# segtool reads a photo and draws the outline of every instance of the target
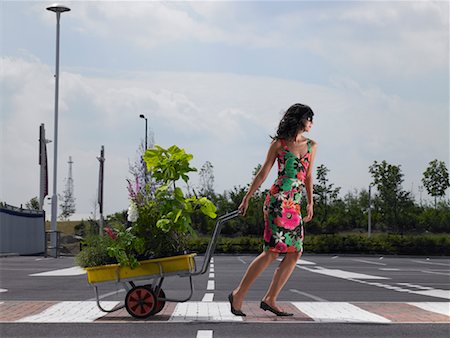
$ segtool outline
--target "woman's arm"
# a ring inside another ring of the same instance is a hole
[[[317,148],[317,143],[313,141],[312,140],[313,143],[311,147],[311,156],[305,180],[305,184],[307,195],[307,216],[303,218],[303,222],[308,222],[312,220],[313,216],[313,165],[316,152]]]
[[[255,191],[259,188],[266,179],[278,155],[278,152],[280,148],[280,141],[274,140],[271,144],[267,154],[266,159],[263,165],[259,171],[254,178],[253,181],[244,197],[239,209],[242,215],[245,215],[246,211],[248,207],[248,204]]]

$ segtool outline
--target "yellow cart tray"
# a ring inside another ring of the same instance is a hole
[[[140,265],[133,269],[126,267],[122,267],[118,264],[105,265],[85,268],[87,272],[88,281],[90,284],[108,281],[119,281],[136,277],[140,277],[154,275],[165,275],[169,273],[184,272],[191,272],[195,271],[195,261],[194,257],[197,254],[194,253],[190,254],[140,261]]]

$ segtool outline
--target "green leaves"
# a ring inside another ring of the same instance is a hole
[[[188,182],[189,178],[186,174],[198,170],[189,166],[189,162],[193,159],[193,155],[185,152],[185,150],[174,145],[167,149],[165,149],[155,144],[154,148],[146,150],[144,156],[144,160],[147,164],[147,168],[155,179],[166,185],[171,182],[175,182],[181,178],[183,181]]]

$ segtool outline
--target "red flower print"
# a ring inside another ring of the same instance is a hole
[[[264,239],[266,242],[270,242],[272,235],[272,231],[267,225],[264,231]]]
[[[285,208],[287,209],[283,209],[282,216],[281,218],[277,218],[280,224],[278,224],[286,229],[287,229],[291,230],[296,228],[300,222],[299,212],[298,214],[297,208]]]
[[[277,243],[275,247],[275,248],[281,252],[286,252],[287,248],[286,244],[280,241],[280,242]]]

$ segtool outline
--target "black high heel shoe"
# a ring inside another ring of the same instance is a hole
[[[240,310],[236,310],[233,306],[233,297],[232,292],[228,295],[228,299],[230,303],[232,315],[233,314],[237,316],[245,316],[247,315]]]
[[[282,311],[278,311],[263,301],[261,301],[260,306],[260,308],[264,310],[264,311],[268,311],[267,310],[273,313],[278,316],[291,316],[295,315],[293,313],[289,313]]]

